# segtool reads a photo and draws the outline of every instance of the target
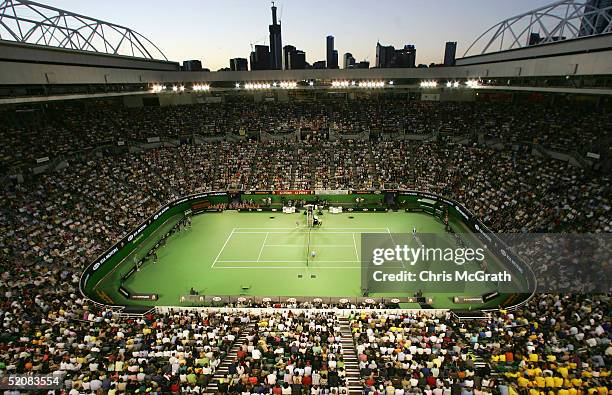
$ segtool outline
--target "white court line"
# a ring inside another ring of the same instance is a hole
[[[215,264],[217,263],[219,258],[227,244],[234,233],[234,228],[226,240],[211,266],[211,268],[214,268]]]
[[[269,230],[286,230],[305,229],[309,229],[305,227],[298,227],[300,228],[292,227],[288,228],[282,227],[268,227],[270,228],[262,227],[261,228],[255,227],[250,227],[242,228],[238,227],[240,228],[232,228],[235,230],[253,230],[258,229]],[[381,227],[375,228],[376,227],[370,228],[366,228],[368,227],[363,228],[349,227],[330,227],[324,229],[338,230],[353,229],[364,230],[375,229],[384,230],[388,230],[388,228]]]
[[[263,242],[258,256],[257,261],[258,262],[260,261],[261,255],[266,245],[266,242],[268,238],[269,234],[270,233],[266,233],[266,235]]]
[[[356,242],[355,233],[353,233],[353,243],[355,251],[356,257],[359,261],[360,258],[359,257],[358,250]]]
[[[222,267],[216,267],[215,270],[222,269],[307,269],[302,266],[224,266]],[[361,267],[351,266],[330,266],[314,267],[310,266],[307,270],[328,269],[345,269],[356,270],[361,269]],[[305,264],[305,261],[302,262]]]
[[[276,234],[284,234],[289,236],[292,235],[285,232],[274,232],[258,231],[260,232],[254,231],[236,231],[235,234],[261,234],[265,233]],[[321,231],[317,230],[314,234],[348,234],[363,233],[361,232],[338,231],[338,232],[334,231],[328,232],[330,231]],[[362,232],[365,233],[370,233],[385,234],[388,232],[384,231],[380,231],[378,232]],[[303,232],[297,232],[300,233],[308,233],[305,231]]]
[[[306,246],[302,244],[266,244],[266,247],[290,247],[303,248]],[[351,245],[311,245],[311,247],[319,247],[317,248],[325,247],[342,248],[346,248],[353,247],[352,243]]]
[[[244,260],[222,260],[217,263],[306,263],[306,260],[268,260],[264,261]],[[351,261],[337,260],[318,260],[315,262],[322,263],[360,263],[360,261],[356,261],[352,260]],[[253,266],[251,267],[255,268],[258,266]]]
[[[394,245],[398,245],[396,244],[391,232],[390,231],[388,227],[387,230],[387,231],[391,240],[391,241]],[[406,269],[405,268],[405,266],[403,260],[401,262],[402,268]]]

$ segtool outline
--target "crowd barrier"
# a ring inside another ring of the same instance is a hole
[[[166,220],[173,215],[189,212],[195,214],[206,212],[217,212],[223,210],[224,205],[230,204],[237,197],[243,202],[247,201],[252,202],[252,207],[239,209],[243,211],[280,211],[287,200],[307,202],[322,201],[329,205],[342,206],[344,212],[376,212],[387,211],[391,208],[419,209],[436,216],[445,213],[453,220],[459,220],[488,247],[513,273],[527,281],[527,289],[535,291],[536,287],[533,271],[523,262],[497,237],[479,220],[461,204],[450,199],[435,194],[413,190],[285,190],[281,191],[214,191],[186,196],[166,204],[91,263],[82,273],[79,285],[82,294],[98,303],[109,305],[107,301],[100,300],[94,291],[96,287],[104,277],[117,268],[124,258]],[[265,200],[272,203],[267,207],[257,207]],[[126,306],[126,303],[115,301],[114,307]],[[528,300],[529,294],[521,303]]]
[[[307,308],[293,307],[274,308],[272,307],[201,307],[179,306],[157,306],[154,311],[161,314],[168,314],[178,312],[201,311],[225,313],[246,313],[254,315],[266,315],[289,312],[297,314],[312,312],[312,309]],[[420,316],[425,316],[444,317],[448,320],[452,314],[451,310],[447,309],[430,309],[426,310],[418,309],[377,309],[375,313],[380,314],[396,315],[403,314],[412,314]],[[346,317],[364,314],[371,313],[373,309],[365,308],[344,309],[342,308],[320,308],[316,312],[327,313],[333,313],[340,317]]]
[[[344,305],[379,305],[396,306],[402,303],[417,303],[430,305],[434,303],[434,298],[416,297],[384,297],[386,298],[362,296],[364,297],[317,297],[297,296],[293,297],[283,296],[251,296],[245,295],[239,296],[217,295],[183,295],[178,299],[181,304],[187,304],[217,306],[222,306],[230,304],[236,304],[249,305],[253,304],[260,305],[276,305],[299,304],[307,303],[314,306],[329,305],[335,305],[339,306]]]

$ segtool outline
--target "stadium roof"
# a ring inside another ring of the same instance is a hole
[[[464,57],[522,48],[538,45],[610,33],[612,32],[612,2],[589,0],[580,1],[572,0],[561,0],[504,20],[494,25],[479,36],[466,50]]]
[[[149,59],[168,60],[161,50],[153,43],[141,34],[129,28],[42,4],[27,0],[6,0],[0,3],[0,39],[13,41],[21,43],[41,45],[66,49],[116,55],[123,55]]]

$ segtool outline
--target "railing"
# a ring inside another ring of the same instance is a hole
[[[504,20],[494,25],[479,36],[466,50],[464,57],[515,49],[596,35],[605,34],[612,32],[612,5],[608,2],[602,2],[603,7],[596,7],[596,3],[592,1],[561,0]]]
[[[136,228],[103,253],[84,270],[81,276],[79,286],[81,293],[88,299],[96,286],[108,273],[116,268],[130,252],[138,247],[137,241],[142,238],[146,239],[159,227],[159,223],[164,221],[169,217],[186,211],[206,200],[211,204],[217,203],[219,199],[226,199],[230,195],[225,191],[215,191],[187,196],[175,200],[163,206],[159,210],[144,221]],[[423,198],[430,199],[440,204],[445,204],[449,213],[464,223],[467,228],[479,238],[485,238],[489,250],[502,261],[502,265],[523,276],[527,283],[521,287],[530,293],[527,299],[532,297],[537,288],[537,279],[531,267],[527,265],[507,247],[505,243],[495,235],[465,207],[451,199],[430,193],[410,190],[344,191],[348,193],[322,195],[310,190],[291,191],[290,197],[306,196],[321,197],[327,200],[348,198],[353,199],[349,192],[362,197],[371,195],[382,198],[386,193],[393,193],[406,199],[418,199]],[[264,193],[258,193],[246,190],[245,194],[261,197],[265,196],[266,191],[258,191]],[[280,190],[274,196],[284,196]],[[363,207],[363,212],[371,210]]]
[[[42,4],[27,0],[6,0],[0,4],[0,39],[73,50],[87,51],[105,54],[130,56],[151,59],[159,59],[168,60],[161,50],[148,39],[141,34],[129,28]]]

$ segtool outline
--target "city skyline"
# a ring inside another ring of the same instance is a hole
[[[376,2],[359,0],[330,2],[315,0],[305,3],[292,0],[275,1],[282,26],[282,45],[293,45],[306,53],[306,61],[311,64],[327,58],[326,37],[332,35],[339,59],[347,52],[351,53],[357,62],[367,60],[374,67],[376,56],[376,42],[402,49],[407,43],[417,47],[417,64],[443,63],[446,41],[457,41],[457,58],[462,56],[466,49],[477,36],[498,21],[548,3],[551,0],[517,0],[513,2],[474,0],[459,3],[451,0],[439,0],[435,4],[421,0],[405,1],[381,0]],[[121,2],[114,0],[102,2],[84,2],[77,0],[45,0],[45,4],[126,26],[140,32],[159,46],[169,60],[180,62],[193,59],[201,60],[203,67],[213,70],[228,68],[231,58],[249,58],[252,44],[270,45],[269,27],[271,23],[270,0],[232,0],[224,2],[186,0],[172,5],[173,14],[163,9],[168,5],[157,0]]]

